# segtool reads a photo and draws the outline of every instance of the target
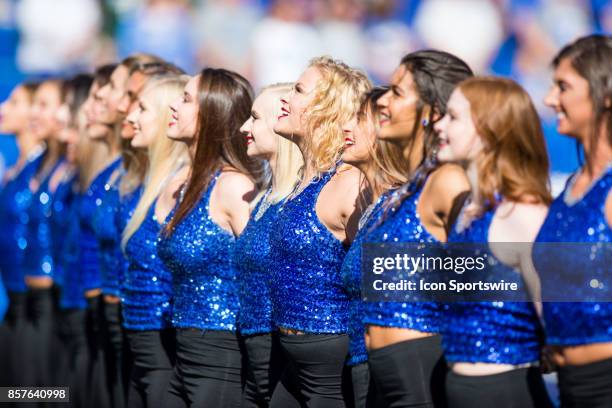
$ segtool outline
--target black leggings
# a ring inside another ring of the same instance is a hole
[[[246,380],[243,395],[242,408],[252,408],[256,407],[261,408],[268,407],[274,390],[279,382],[282,373],[286,365],[286,361],[283,355],[278,336],[275,332],[241,337],[244,344],[246,367],[245,374]],[[296,400],[293,406],[300,406]]]
[[[51,354],[55,311],[54,292],[52,288],[44,289],[29,289],[27,297],[27,321],[26,330],[28,354],[24,367],[29,373],[29,377],[25,385],[42,386],[48,386],[53,385],[52,379]]]
[[[24,362],[27,355],[27,351],[31,348],[26,346],[28,339],[26,335],[27,309],[27,293],[8,292],[8,298],[9,302],[4,321],[0,326],[0,368],[0,386],[14,386],[27,385],[27,374],[24,369]]]
[[[371,375],[378,391],[389,408],[400,407],[445,407],[444,383],[446,372],[446,366],[441,345],[440,335],[435,335],[413,340],[408,340],[370,351],[368,361]]]
[[[106,368],[106,383],[109,390],[111,401],[113,408],[121,408],[125,407],[127,396],[127,387],[130,369],[129,364],[129,359],[126,358],[127,346],[124,335],[122,324],[121,307],[121,303],[114,303],[104,302],[104,331],[105,335],[104,352]]]
[[[170,382],[166,400],[161,406],[170,408],[195,407],[212,407],[237,408],[241,406],[242,392],[242,354],[236,333],[225,331],[190,329],[177,329],[176,338],[176,364]]]
[[[87,384],[88,354],[85,321],[86,323],[86,314],[85,310],[75,309],[66,309],[59,311],[57,321],[58,323],[56,328],[58,341],[63,345],[60,356],[60,363],[57,367],[58,376],[57,382],[60,386],[70,386],[70,403],[73,408],[87,407],[86,396],[88,393]]]
[[[351,367],[350,370],[353,393],[353,406],[356,408],[371,408],[386,407],[386,405],[377,391],[376,386],[371,376],[367,362],[364,362]]]
[[[348,351],[348,335],[322,334],[288,335],[280,334],[281,345],[289,361],[288,367],[283,374],[282,383],[284,387],[277,387],[272,397],[271,406],[281,408],[286,406],[287,397],[286,392],[288,392],[304,406],[311,408],[334,408],[347,406],[345,398],[350,400],[352,392],[351,388],[349,370],[345,363]]]
[[[558,374],[559,382],[561,406],[564,408],[597,408],[612,407],[612,358],[584,365],[576,366],[569,366],[561,367]]]
[[[459,375],[451,371],[448,375],[446,384],[448,403],[449,408],[475,408],[484,406],[498,408],[552,408],[539,367],[527,367],[497,374],[478,376]]]
[[[108,336],[107,336],[104,313],[104,302],[101,295],[87,298],[88,307],[86,311],[86,332],[88,356],[88,364],[86,380],[87,398],[87,407],[101,408],[112,407],[111,403],[110,390],[108,386],[106,362],[104,356],[104,351]]]
[[[170,378],[172,376],[175,359],[175,335],[174,330],[142,331],[127,330],[127,337],[133,362],[128,393],[128,408],[157,408],[167,392]]]

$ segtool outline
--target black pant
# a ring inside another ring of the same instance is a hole
[[[564,408],[595,408],[612,407],[612,358],[584,365],[576,366],[567,366],[559,368],[559,382],[561,406]]]
[[[446,384],[448,402],[449,408],[475,408],[484,406],[498,408],[551,408],[552,404],[548,396],[542,376],[538,367],[531,367],[517,369],[497,374],[478,376],[467,376],[449,372]]]
[[[27,309],[27,293],[8,292],[8,298],[9,302],[4,321],[0,326],[0,368],[0,386],[15,386],[26,385],[27,378],[28,376],[24,369],[24,362],[27,356],[27,352],[30,348],[27,344],[28,339],[26,335]]]
[[[129,359],[126,358],[127,344],[125,340],[122,324],[121,306],[120,303],[112,303],[104,302],[104,318],[105,330],[103,331],[106,335],[104,346],[105,363],[107,368],[106,373],[106,382],[109,390],[113,408],[124,408],[127,398],[127,388],[130,368],[129,365]]]
[[[282,382],[284,386],[276,389],[272,398],[271,406],[281,408],[285,406],[287,396],[284,392],[290,392],[300,403],[309,408],[325,408],[346,407],[345,398],[350,399],[352,394],[349,371],[345,364],[348,351],[348,335],[322,334],[288,335],[280,334],[281,345],[289,361],[288,367],[283,374]]]
[[[188,329],[177,329],[176,340],[176,364],[163,407],[173,408],[178,407],[218,407],[237,408],[241,406],[242,384],[242,355],[237,334],[227,331]]]
[[[127,330],[127,337],[133,361],[128,394],[128,408],[154,408],[160,406],[167,392],[170,378],[172,376],[175,359],[175,335],[174,330],[141,331]]]
[[[59,341],[63,346],[60,356],[61,363],[57,367],[57,383],[61,385],[70,387],[70,406],[74,408],[88,407],[86,397],[89,391],[87,388],[87,373],[89,362],[88,355],[86,331],[86,314],[85,310],[75,309],[67,309],[59,312],[57,321],[56,334]]]
[[[88,307],[86,313],[86,331],[88,354],[88,366],[86,380],[86,389],[88,390],[87,401],[87,407],[103,408],[112,407],[107,378],[107,370],[104,352],[106,343],[108,338],[105,321],[104,312],[104,302],[101,295],[87,298]]]
[[[356,408],[381,408],[386,406],[380,395],[376,390],[376,386],[371,376],[367,362],[365,362],[351,367],[351,375],[353,394],[353,406]]]
[[[283,355],[279,339],[277,333],[267,333],[242,337],[246,358],[246,368],[245,372],[246,380],[243,393],[242,408],[260,408],[269,407],[272,395],[276,387],[284,387],[279,381],[287,362]],[[288,399],[282,404],[288,408],[300,406],[299,402],[291,397],[291,393],[286,393]]]
[[[24,385],[43,386],[48,386],[53,384],[51,379],[53,375],[50,367],[55,310],[54,295],[52,287],[45,289],[29,289],[27,296],[27,314],[26,339],[29,349],[26,361],[25,369],[29,371],[30,376]]]
[[[388,407],[445,407],[444,382],[446,371],[446,366],[443,355],[440,336],[436,335],[413,340],[404,341],[378,349],[370,350],[368,363],[370,368],[370,372],[378,391]]]

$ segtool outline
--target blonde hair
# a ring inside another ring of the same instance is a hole
[[[314,91],[314,98],[306,110],[305,122],[307,154],[305,158],[306,164],[319,174],[329,170],[339,159],[344,143],[343,125],[357,114],[363,94],[371,88],[371,83],[365,74],[358,70],[352,68],[342,62],[326,56],[313,59],[309,64],[309,68],[317,68],[322,78],[318,81]]]
[[[277,141],[277,149],[274,178],[268,177],[265,182],[260,194],[261,196],[271,186],[273,187],[268,199],[270,202],[275,203],[279,202],[291,193],[299,180],[300,171],[304,164],[303,156],[297,145],[288,139],[280,136],[274,133]],[[259,95],[268,93],[279,96],[275,107],[281,108],[280,97],[290,91],[293,83],[278,83],[262,88]],[[274,124],[269,121],[277,119],[277,112],[270,107],[266,113],[265,119],[272,130]]]
[[[154,95],[154,104],[151,108],[157,111],[157,126],[158,132],[148,150],[148,166],[145,179],[144,190],[131,218],[123,231],[121,244],[123,251],[129,240],[145,219],[151,207],[159,195],[166,182],[188,159],[187,144],[170,140],[166,135],[167,124],[171,118],[170,103],[181,95],[189,77],[184,75],[178,76],[171,76],[152,78],[143,90],[142,95],[150,93]]]

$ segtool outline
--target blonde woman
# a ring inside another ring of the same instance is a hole
[[[270,234],[270,268],[273,274],[271,293],[274,325],[279,328],[281,346],[295,370],[292,376],[298,387],[294,396],[307,406],[345,407],[342,390],[342,373],[348,350],[348,319],[349,299],[341,281],[340,270],[346,251],[346,243],[351,241],[356,230],[363,205],[361,198],[362,178],[358,169],[348,165],[337,165],[344,143],[343,126],[353,118],[359,108],[361,97],[371,86],[366,76],[342,63],[323,56],[312,61],[283,100],[282,112],[275,127],[277,133],[295,142],[304,156],[304,165],[301,182],[285,202]],[[272,400],[272,406],[285,406],[276,392]],[[292,379],[288,375],[282,383]]]
[[[157,256],[157,239],[161,226],[155,214],[155,208],[158,196],[167,183],[188,161],[187,147],[166,137],[167,125],[171,119],[170,103],[181,95],[188,77],[172,75],[149,80],[138,99],[138,108],[132,111],[128,118],[134,129],[134,135],[131,141],[133,147],[148,150],[148,167],[143,192],[123,233],[121,244],[128,262],[128,267],[121,287],[123,307],[123,325],[127,331],[127,337],[133,359],[133,368],[128,393],[128,407],[151,407],[157,405],[165,393],[173,370],[174,354],[174,334],[171,328],[170,315],[170,306],[172,290],[172,276]]]
[[[263,188],[251,214],[249,222],[236,241],[234,260],[238,270],[240,310],[238,317],[238,327],[245,343],[246,359],[246,382],[243,394],[243,407],[263,407],[268,406],[271,396],[280,376],[283,365],[277,337],[272,322],[272,308],[270,295],[269,240],[270,230],[279,215],[279,210],[285,197],[290,194],[298,181],[298,174],[303,164],[303,158],[296,144],[276,134],[273,129],[281,112],[281,97],[291,89],[291,84],[279,84],[264,88],[253,104],[250,116],[240,129],[247,141],[247,155],[262,159],[268,163],[270,176]]]

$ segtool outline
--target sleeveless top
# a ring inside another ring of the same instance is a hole
[[[77,218],[73,208],[77,194],[76,189],[77,175],[74,171],[72,174],[68,174],[58,185],[52,197],[52,215],[49,221],[52,245],[53,271],[53,277],[54,281],[58,286],[62,287],[65,279],[65,274],[64,265],[62,259],[70,225]]]
[[[293,198],[285,201],[270,234],[270,268],[272,275],[271,295],[273,310],[273,320],[276,327],[282,327],[312,333],[346,333],[348,328],[348,319],[349,299],[340,275],[340,271],[347,249],[322,223],[316,213],[315,206],[320,192],[335,173],[334,169],[311,182],[300,194]]]
[[[408,329],[431,333],[439,333],[439,324],[440,304],[433,302],[405,302],[386,301],[382,302],[365,302],[364,307],[364,324],[371,325]],[[385,243],[438,243],[437,239],[430,234],[421,223],[417,211],[418,202],[422,191],[422,187],[403,200],[399,207],[390,210],[383,221],[368,232],[363,242],[368,244]],[[407,185],[408,189],[416,190],[413,185]]]
[[[209,213],[209,205],[211,193],[220,174],[218,171],[195,207],[168,236],[162,235],[158,244],[158,254],[166,266],[172,272],[174,300],[172,315],[172,325],[177,328],[192,328],[231,331],[236,331],[236,317],[239,308],[237,274],[231,255],[235,244],[234,236],[214,222]],[[169,221],[173,213],[168,216]]]
[[[121,285],[124,325],[127,329],[136,330],[159,330],[171,326],[172,275],[157,255],[157,248],[158,238],[161,228],[155,215],[155,202],[153,202],[143,222],[126,243],[125,252],[128,264],[124,279]]]
[[[570,179],[562,194],[553,201],[546,219],[535,242],[546,242],[585,243],[583,250],[576,249],[581,252],[586,251],[589,259],[585,263],[585,257],[575,256],[574,250],[549,250],[545,247],[536,246],[534,253],[534,262],[540,276],[543,299],[552,299],[558,291],[570,293],[573,298],[584,298],[585,302],[543,302],[543,311],[547,342],[554,345],[571,346],[612,341],[612,305],[609,301],[611,296],[612,260],[611,246],[612,232],[605,215],[605,202],[612,188],[612,165],[607,170],[577,202],[568,205],[570,191],[575,175]]]
[[[55,193],[50,191],[49,184],[51,178],[53,174],[64,162],[61,158],[52,167],[48,174],[44,176],[40,182],[38,190],[32,194],[32,201],[27,210],[29,220],[27,234],[29,236],[28,245],[25,252],[24,263],[24,275],[29,276],[40,277],[45,276],[50,277],[54,277],[53,241],[51,230],[51,219],[53,216],[53,197]]]
[[[234,251],[234,263],[237,269],[239,286],[240,310],[238,316],[238,325],[240,332],[244,335],[249,335],[265,333],[271,333],[274,329],[272,318],[272,306],[270,294],[271,284],[270,233],[278,218],[281,203],[272,204],[260,215],[263,206],[268,194],[266,194],[257,204],[252,213],[247,225],[240,235],[236,240]]]
[[[60,309],[86,309],[87,303],[84,294],[83,277],[81,271],[81,224],[79,216],[80,207],[83,194],[75,194],[71,205],[66,214],[69,218],[63,237],[63,243],[61,246],[61,256],[58,258],[61,266],[61,276]]]
[[[111,188],[108,184],[108,180],[112,174],[121,165],[121,159],[118,158],[97,175],[81,198],[79,211],[81,243],[81,263],[83,288],[85,291],[93,289],[100,288],[102,283],[101,270],[101,248],[95,233],[94,222],[94,215],[99,207],[103,204],[106,192]],[[109,219],[105,222],[112,223],[114,219]]]
[[[387,191],[372,205],[370,215],[364,214],[362,218],[362,224],[345,257],[342,265],[341,274],[345,289],[348,294],[350,299],[348,325],[349,343],[349,359],[347,364],[351,366],[366,362],[368,357],[365,341],[365,327],[363,322],[365,309],[361,291],[362,279],[361,261],[362,253],[362,243],[367,236],[369,231],[381,217],[384,211],[384,204],[393,191]]]
[[[447,361],[456,362],[507,364],[515,365],[538,362],[543,341],[542,330],[532,302],[484,302],[458,302],[446,304],[443,315],[442,339]],[[489,229],[496,210],[490,210],[474,221],[464,230],[460,232],[454,230],[449,234],[448,243],[488,243]],[[519,272],[497,260],[489,249],[486,254],[490,265],[487,270],[487,276],[495,277],[496,280],[516,281],[516,276]],[[522,284],[520,290],[527,290]]]
[[[31,203],[32,195],[29,185],[31,179],[37,171],[44,157],[44,148],[38,147],[28,157],[26,162],[20,172],[7,182],[0,191],[0,226],[2,230],[0,237],[0,269],[4,285],[7,291],[23,293],[27,290],[24,279],[23,263],[28,242],[27,228],[29,219],[27,210]]]

